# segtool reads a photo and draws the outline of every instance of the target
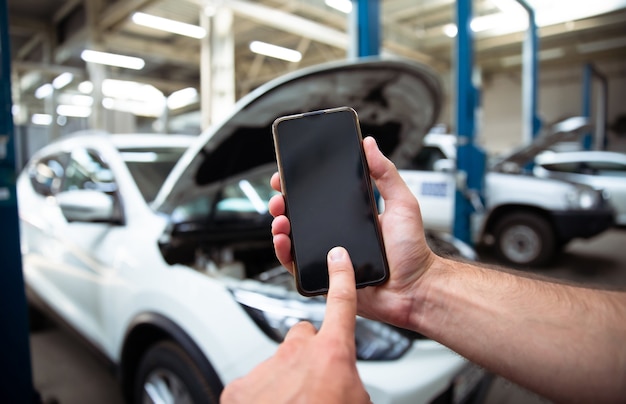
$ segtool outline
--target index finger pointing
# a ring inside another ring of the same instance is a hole
[[[335,247],[328,252],[329,286],[329,291],[327,295],[327,303],[325,317],[322,325],[320,331],[322,333],[331,331],[340,337],[346,337],[353,341],[356,321],[357,303],[357,299],[354,270],[348,252],[342,247]]]

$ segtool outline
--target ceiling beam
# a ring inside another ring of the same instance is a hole
[[[184,49],[179,46],[169,45],[161,41],[154,41],[143,39],[133,38],[117,33],[109,33],[104,36],[102,43],[107,50],[135,56],[140,56],[150,60],[158,61],[161,63],[166,62],[178,65],[184,65],[199,68],[200,58],[198,49]]]
[[[99,22],[99,28],[104,31],[111,29],[118,24],[122,22],[129,17],[132,13],[145,7],[156,1],[154,0],[124,0],[115,2],[114,4],[106,8],[102,17]]]
[[[71,13],[75,9],[85,1],[83,0],[67,0],[54,14],[52,20],[54,23],[58,23]]]
[[[264,25],[300,36],[312,39],[312,40],[343,49],[347,49],[349,44],[349,39],[346,33],[292,14],[256,3],[238,0],[230,0],[225,4],[229,7],[238,15]]]
[[[626,21],[626,11],[621,13],[611,14],[587,19],[541,27],[539,31],[540,40],[551,37],[575,34],[582,34],[600,28],[607,29],[615,25],[623,26]],[[500,47],[504,47],[521,41],[524,36],[524,32],[481,39],[476,44],[476,49],[478,52],[483,51],[493,50]]]
[[[81,79],[87,77],[84,70],[85,69],[56,64],[39,63],[20,61],[12,61],[12,69],[17,72],[24,72],[37,71],[45,75],[56,76],[63,73],[68,72],[72,73],[77,78]]]

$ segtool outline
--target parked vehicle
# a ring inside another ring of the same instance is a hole
[[[599,151],[548,152],[540,153],[536,158],[533,173],[539,177],[560,179],[592,186],[594,189],[606,191],[610,197],[610,200],[616,211],[616,224],[626,226],[626,154],[617,152]]]
[[[320,325],[326,307],[323,299],[301,297],[295,290],[292,277],[277,262],[273,252],[267,203],[274,191],[269,187],[269,177],[276,169],[270,126],[278,115],[350,104],[359,111],[365,133],[374,133],[385,151],[393,153],[398,146],[421,144],[413,135],[425,133],[434,120],[440,101],[436,79],[419,65],[398,61],[373,60],[340,63],[308,69],[269,83],[238,103],[231,115],[197,138],[179,136],[83,134],[49,144],[32,157],[17,181],[25,278],[31,302],[52,311],[102,353],[119,372],[123,393],[130,402],[160,402],[168,397],[176,402],[217,402],[223,386],[273,354],[288,329],[301,319]],[[414,333],[358,317],[356,335],[359,371],[373,403],[444,401],[470,399],[485,380],[483,371],[443,346]],[[433,235],[429,236],[454,252],[456,242]]]
[[[549,263],[567,243],[576,238],[589,238],[601,233],[612,225],[614,212],[602,192],[585,185],[547,178],[540,178],[520,173],[509,173],[493,169],[487,170],[484,181],[484,202],[479,202],[485,206],[473,218],[472,228],[474,243],[492,247],[499,258],[508,264],[520,266],[541,266]],[[455,165],[457,136],[431,133],[424,138],[424,146],[414,159],[412,170],[401,170],[402,176],[419,200],[425,227],[450,232],[453,226],[456,184]],[[506,167],[506,161],[499,161],[497,167]]]

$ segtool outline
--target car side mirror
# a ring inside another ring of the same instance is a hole
[[[456,164],[454,160],[450,159],[442,159],[435,161],[433,165],[433,170],[436,172],[442,172],[447,173],[454,172],[456,168]]]
[[[76,221],[81,222],[116,222],[114,215],[114,201],[112,196],[99,191],[91,190],[72,190],[59,193],[56,196],[57,203],[66,219],[70,222]]]

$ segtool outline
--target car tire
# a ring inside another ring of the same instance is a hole
[[[547,220],[538,214],[527,212],[518,212],[502,218],[494,228],[495,243],[494,248],[498,257],[507,263],[516,266],[534,267],[547,265],[554,257],[557,245],[556,238],[551,225]]]
[[[219,403],[219,392],[214,391],[192,358],[178,345],[172,341],[166,340],[157,343],[147,351],[141,360],[137,370],[134,387],[134,402],[138,404],[149,403],[180,403],[184,404]]]

